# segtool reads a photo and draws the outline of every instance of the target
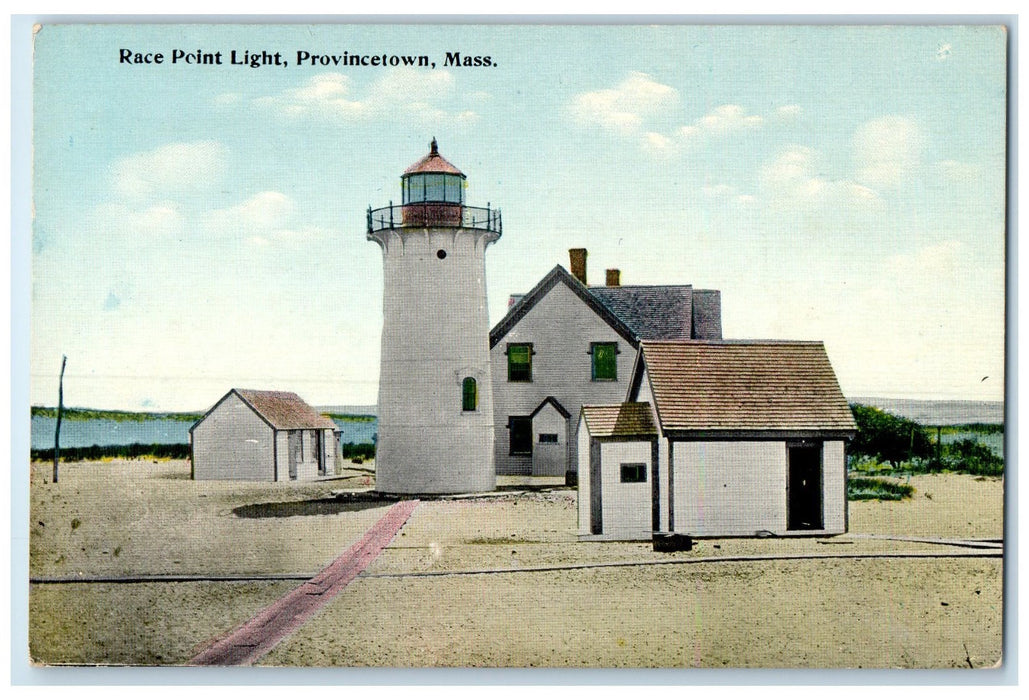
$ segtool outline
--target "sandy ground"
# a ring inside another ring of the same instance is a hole
[[[303,628],[259,662],[269,665],[691,667],[890,667],[921,668],[991,666],[1001,658],[1002,562],[998,559],[894,559],[699,563],[484,574],[461,572],[628,561],[651,562],[738,555],[874,552],[959,551],[952,548],[861,537],[866,534],[1000,539],[1003,531],[1003,480],[954,475],[912,477],[916,497],[903,502],[851,502],[849,535],[833,538],[701,540],[690,553],[658,554],[646,543],[578,542],[574,491],[566,489],[461,501],[423,501],[391,546],[359,578]],[[387,511],[390,502],[343,503],[327,500],[332,491],[365,487],[367,473],[347,470],[345,478],[305,484],[191,482],[186,462],[115,461],[63,464],[60,484],[49,483],[50,465],[33,465],[31,485],[30,576],[313,573],[328,563]],[[42,663],[182,664],[215,636],[241,623],[298,583],[242,582],[34,584],[29,588],[31,657]]]

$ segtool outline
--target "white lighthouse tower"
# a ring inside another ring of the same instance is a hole
[[[489,491],[495,489],[493,413],[485,277],[485,251],[502,233],[500,210],[465,206],[466,176],[440,155],[434,138],[428,155],[407,169],[402,176],[402,204],[368,211],[368,238],[381,245],[384,263],[384,294],[376,460],[376,489],[385,493],[456,493]]]

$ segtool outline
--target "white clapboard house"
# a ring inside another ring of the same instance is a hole
[[[582,404],[612,403],[624,400],[640,339],[717,339],[721,337],[720,293],[715,290],[699,290],[689,285],[621,286],[619,270],[608,270],[605,286],[587,286],[586,249],[571,249],[571,274],[558,264],[528,294],[513,297],[507,313],[489,334],[493,386],[494,460],[497,475],[564,476],[574,484],[578,460],[575,434]]]
[[[839,534],[847,530],[845,441],[855,435],[856,425],[821,342],[788,341],[643,341],[636,357],[624,403],[583,406],[578,416],[579,534],[582,539],[651,539],[653,535],[671,533],[696,537]]]
[[[320,414],[293,392],[232,389],[213,406],[190,430],[192,465],[192,478],[198,480],[242,480],[265,481],[310,480],[333,472],[338,448],[338,428],[332,420]]]

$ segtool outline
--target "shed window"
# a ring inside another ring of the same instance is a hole
[[[622,463],[620,466],[620,481],[623,483],[646,483],[646,465],[643,463]]]
[[[532,380],[532,370],[531,366],[532,360],[533,348],[532,344],[509,344],[507,349],[508,361],[508,381],[512,382],[523,381],[527,382]]]
[[[548,433],[541,433],[538,437],[538,442],[542,444],[543,443],[547,443],[554,444],[558,443],[558,434]]]
[[[617,343],[593,343],[591,346],[592,365],[591,376],[594,381],[613,381],[617,379]]]
[[[477,410],[477,381],[472,377],[466,377],[462,383],[462,411],[473,411]]]
[[[517,417],[513,416],[509,417],[510,443],[510,455],[532,455],[532,420],[528,417]]]

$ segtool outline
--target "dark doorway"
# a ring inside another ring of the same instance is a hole
[[[590,516],[591,520],[590,530],[591,534],[602,534],[603,528],[602,508],[601,443],[595,439],[590,440],[589,471]]]
[[[823,530],[822,501],[821,444],[788,445],[788,530]]]
[[[298,430],[291,430],[287,432],[288,438],[288,472],[290,480],[296,480],[298,475],[297,471],[298,463],[302,461],[302,431]]]

